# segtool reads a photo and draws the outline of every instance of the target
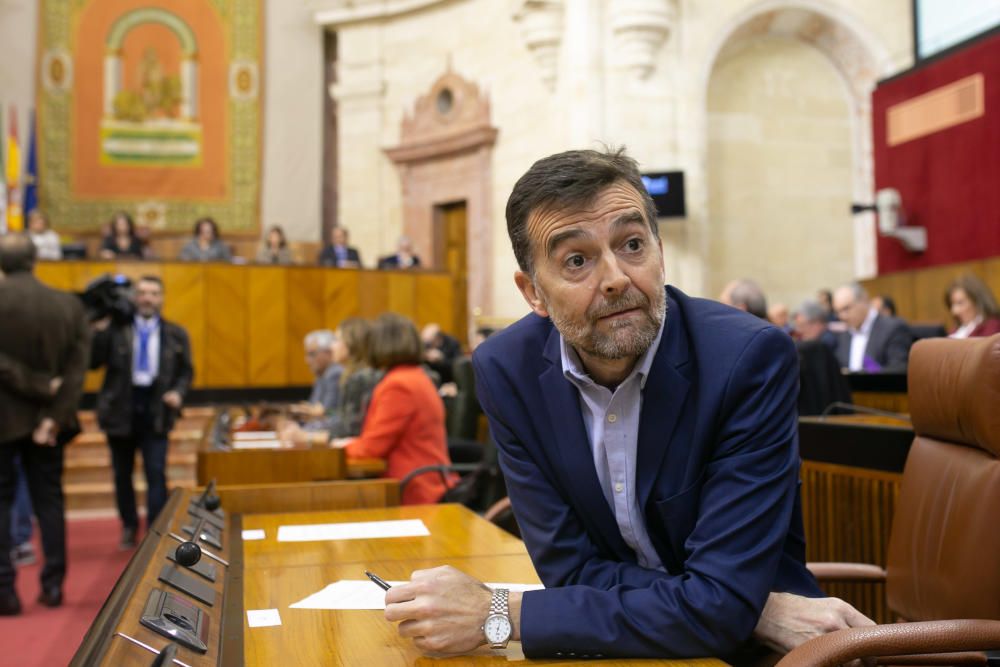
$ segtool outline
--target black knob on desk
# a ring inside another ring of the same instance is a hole
[[[221,501],[219,496],[213,494],[205,497],[204,502],[204,507],[209,511],[214,511],[221,506]]]
[[[178,545],[175,551],[175,559],[177,563],[186,567],[191,567],[201,560],[202,551],[199,545],[192,541],[187,541]]]

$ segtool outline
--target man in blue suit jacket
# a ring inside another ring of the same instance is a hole
[[[507,206],[508,228],[521,269],[514,278],[533,313],[480,345],[474,358],[478,396],[489,419],[519,526],[545,590],[507,594],[479,590],[475,581],[449,567],[413,573],[412,582],[387,592],[386,619],[402,621],[398,630],[423,649],[448,652],[467,651],[485,641],[498,648],[519,637],[528,657],[665,657],[728,656],[754,636],[771,647],[786,650],[817,633],[871,622],[840,600],[808,600],[822,595],[806,566],[798,483],[797,416],[797,356],[786,333],[746,313],[663,286],[663,259],[654,210],[634,162],[621,152],[575,151],[540,160],[517,182]]]

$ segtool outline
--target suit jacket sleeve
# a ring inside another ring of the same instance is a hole
[[[901,320],[895,320],[886,340],[885,347],[885,358],[886,362],[882,368],[883,372],[906,372],[908,362],[909,352],[913,342],[912,334],[908,326]]]
[[[49,402],[52,398],[50,391],[50,382],[53,377],[42,373],[36,372],[20,362],[4,354],[0,354],[0,382],[24,398],[34,401]]]
[[[491,387],[481,371],[479,390],[498,446],[512,502],[534,564],[547,589],[524,594],[521,612],[522,644],[526,656],[534,658],[564,653],[640,657],[688,657],[729,654],[749,638],[774,582],[791,520],[797,486],[796,407],[797,377],[795,352],[790,338],[776,329],[764,329],[747,345],[729,378],[717,378],[727,383],[714,454],[705,467],[697,520],[684,546],[688,555],[682,574],[676,576],[603,557],[558,489],[550,483],[489,398],[500,387]]]
[[[61,369],[62,385],[50,404],[42,411],[42,417],[51,417],[58,425],[75,424],[76,411],[82,395],[85,374],[88,367],[91,342],[90,329],[81,303],[74,296],[67,300],[67,308],[71,316],[68,348],[65,352],[64,361]]]
[[[167,390],[177,391],[183,399],[186,395],[192,383],[194,375],[189,339],[185,330],[180,327],[173,327],[174,334],[179,349],[176,364],[176,372],[172,385],[167,388]]]

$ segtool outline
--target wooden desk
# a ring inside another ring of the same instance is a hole
[[[273,449],[242,449],[216,448],[209,442],[198,452],[197,477],[199,485],[206,485],[212,478],[221,485],[259,484],[324,481],[344,479],[347,475],[347,464],[344,450],[325,446],[313,447],[300,445]]]
[[[458,558],[518,554],[526,554],[523,542],[460,505],[425,505],[376,509],[244,516],[244,529],[263,529],[268,539],[245,543],[244,558],[248,566],[254,568],[314,566],[335,563],[358,563],[388,560],[413,560]],[[377,540],[350,540],[288,543],[275,541],[280,525],[317,524],[358,521],[394,520],[421,519],[431,533],[430,537],[397,538],[393,540],[393,550],[390,557],[384,552],[385,544]]]
[[[407,579],[413,570],[450,564],[484,581],[522,583],[539,582],[522,543],[457,505],[412,507],[258,516],[227,513],[223,555],[231,561],[216,584],[217,600],[213,607],[194,602],[210,615],[209,651],[203,655],[180,646],[176,658],[194,667],[241,664],[264,667],[276,665],[493,665],[525,661],[518,642],[502,652],[483,648],[470,655],[448,658],[422,655],[409,640],[398,637],[395,625],[385,621],[381,611],[289,609],[290,605],[340,579],[359,579],[367,567],[390,579]],[[160,650],[167,642],[162,636],[139,625],[139,612],[152,588],[174,590],[155,580],[168,551],[178,544],[165,535],[185,523],[190,492],[175,492],[149,535],[143,541],[70,665],[130,666],[151,664],[153,654],[115,635],[117,630]],[[402,518],[422,518],[432,535],[418,538],[279,544],[276,539],[278,525],[340,521],[392,520]],[[625,666],[644,665],[715,667],[725,664],[713,659],[684,661],[662,660],[580,660],[536,661],[540,664]],[[249,628],[246,611],[255,609],[278,609],[282,622],[281,626]],[[265,528],[265,540],[243,542],[240,531],[250,528]],[[328,557],[325,562],[296,562],[292,555],[301,550]],[[385,484],[377,481],[356,483]]]

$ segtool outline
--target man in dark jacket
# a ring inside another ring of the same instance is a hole
[[[141,451],[147,486],[147,526],[151,525],[166,502],[167,494],[165,473],[168,436],[192,381],[193,373],[188,335],[183,328],[160,317],[163,301],[163,283],[157,276],[145,276],[136,283],[133,299],[136,313],[131,321],[122,323],[102,322],[92,343],[91,368],[106,366],[104,381],[98,397],[98,420],[107,437],[112,454],[118,510],[123,524],[121,548],[126,549],[136,546],[138,519],[132,476],[136,450]]]
[[[26,474],[31,498],[41,533],[45,564],[41,572],[41,592],[38,601],[47,606],[61,605],[66,565],[64,506],[61,482],[64,446],[78,431],[76,413],[87,365],[89,331],[81,301],[73,296],[44,286],[32,274],[36,250],[27,236],[0,236],[0,268],[5,276],[0,282],[0,335],[0,352],[5,380],[0,383],[0,615],[19,614],[20,604],[14,589],[15,572],[10,560],[10,517],[15,488],[14,458],[19,455]]]

